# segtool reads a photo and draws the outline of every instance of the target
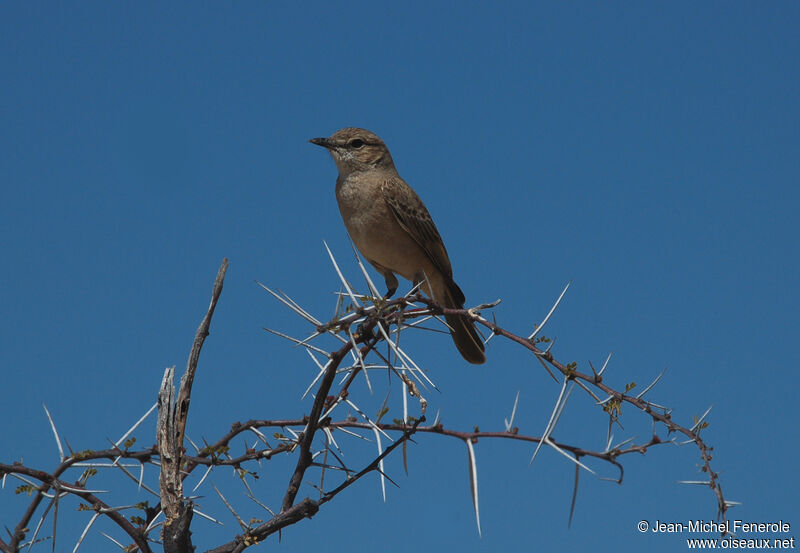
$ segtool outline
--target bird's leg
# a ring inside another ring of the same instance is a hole
[[[413,283],[414,287],[418,287],[418,291],[424,293],[433,300],[437,302],[438,298],[434,297],[430,281],[424,271],[421,271],[414,276]]]
[[[395,293],[399,285],[398,281],[395,275],[391,270],[376,262],[368,258],[369,263],[384,277],[387,288],[387,291],[385,295],[382,299],[386,302]]]
[[[387,291],[384,297],[384,300],[387,300],[393,296],[397,289],[399,285],[398,279],[396,277],[391,271],[387,271],[383,273],[383,274],[387,288]]]

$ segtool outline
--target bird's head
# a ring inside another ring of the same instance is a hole
[[[368,130],[352,127],[339,130],[328,138],[313,138],[309,142],[327,148],[331,154],[341,174],[348,174],[354,172],[378,168],[394,169],[393,161],[388,149],[382,140],[376,135]]]

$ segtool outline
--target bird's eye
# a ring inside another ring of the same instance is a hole
[[[360,139],[355,139],[350,142],[350,147],[354,148],[355,149],[359,149],[363,147],[364,146],[364,142]]]

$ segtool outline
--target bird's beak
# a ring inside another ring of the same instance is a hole
[[[309,140],[310,143],[324,147],[330,149],[334,148],[335,144],[328,138],[313,138]]]

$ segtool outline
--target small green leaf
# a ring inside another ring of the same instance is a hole
[[[15,494],[20,494],[25,493],[30,496],[36,489],[35,485],[29,484],[24,484],[26,485],[21,485],[16,488],[15,490]]]

